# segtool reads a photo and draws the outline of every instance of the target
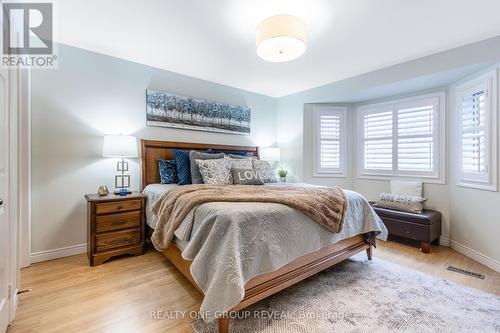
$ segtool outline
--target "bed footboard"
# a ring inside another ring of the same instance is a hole
[[[372,260],[372,249],[375,241],[371,239],[371,245],[367,235],[358,235],[343,240],[337,243],[327,246],[307,255],[298,258],[281,268],[275,271],[257,276],[250,280],[245,286],[245,297],[231,312],[237,311],[247,307],[261,300],[301,281],[346,259],[359,252],[366,251],[368,259]],[[191,275],[190,270],[191,262],[182,259],[181,252],[178,247],[172,244],[163,253],[176,268],[201,292]],[[218,320],[219,328],[220,333],[229,333],[229,318],[225,317]]]

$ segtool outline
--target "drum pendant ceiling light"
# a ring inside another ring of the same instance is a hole
[[[257,54],[264,60],[272,62],[283,62],[292,60],[301,56],[306,51],[306,27],[304,22],[296,16],[286,15],[278,15],[267,18],[257,25],[256,37]]]

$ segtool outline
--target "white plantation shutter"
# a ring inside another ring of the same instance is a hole
[[[346,107],[329,107],[323,106],[314,108],[314,135],[315,139],[314,156],[314,175],[318,176],[335,174],[338,176],[343,176],[345,172],[345,131]]]
[[[320,169],[340,169],[340,115],[320,115]]]
[[[359,154],[361,163],[359,167],[360,175],[412,177],[440,178],[439,163],[441,159],[438,155],[441,139],[439,134],[440,122],[441,102],[444,98],[444,92],[430,95],[373,105],[363,106],[358,111],[358,122],[360,126],[360,141],[362,145]]]
[[[485,120],[485,104],[486,88],[481,85],[467,95],[463,95],[462,103],[461,122],[462,130],[461,128],[462,138],[461,142],[462,148],[462,152],[461,157],[462,161],[462,169],[464,173],[487,173],[485,160],[486,156],[485,152],[486,148],[485,141],[486,141]]]
[[[397,109],[397,146],[398,170],[402,171],[431,172],[434,170],[434,120],[436,112],[436,104],[425,103],[421,106]]]
[[[497,104],[496,99],[497,79],[497,75],[496,71],[489,72],[474,80],[457,87],[457,104],[458,108],[457,112],[458,174],[458,185],[497,191],[496,148],[496,130]]]
[[[393,132],[393,111],[387,112],[378,112],[364,115],[363,119],[364,125],[364,169],[369,170],[392,170],[393,166],[393,150],[392,152],[393,146],[392,138]]]

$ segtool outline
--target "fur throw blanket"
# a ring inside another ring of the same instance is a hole
[[[174,236],[175,231],[190,211],[201,204],[209,202],[258,202],[283,204],[299,210],[330,231],[336,233],[342,230],[344,214],[346,210],[347,202],[344,192],[339,187],[310,187],[312,188],[253,186],[243,185],[221,186],[215,185],[197,184],[176,187],[165,193],[153,207],[153,211],[158,217],[157,225],[150,239],[157,250],[162,251],[168,247]]]

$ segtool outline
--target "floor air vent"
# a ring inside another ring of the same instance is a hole
[[[447,269],[447,270],[463,274],[469,276],[474,277],[480,279],[484,279],[485,277],[484,275],[474,272],[469,271],[456,267],[452,266],[448,266]]]

